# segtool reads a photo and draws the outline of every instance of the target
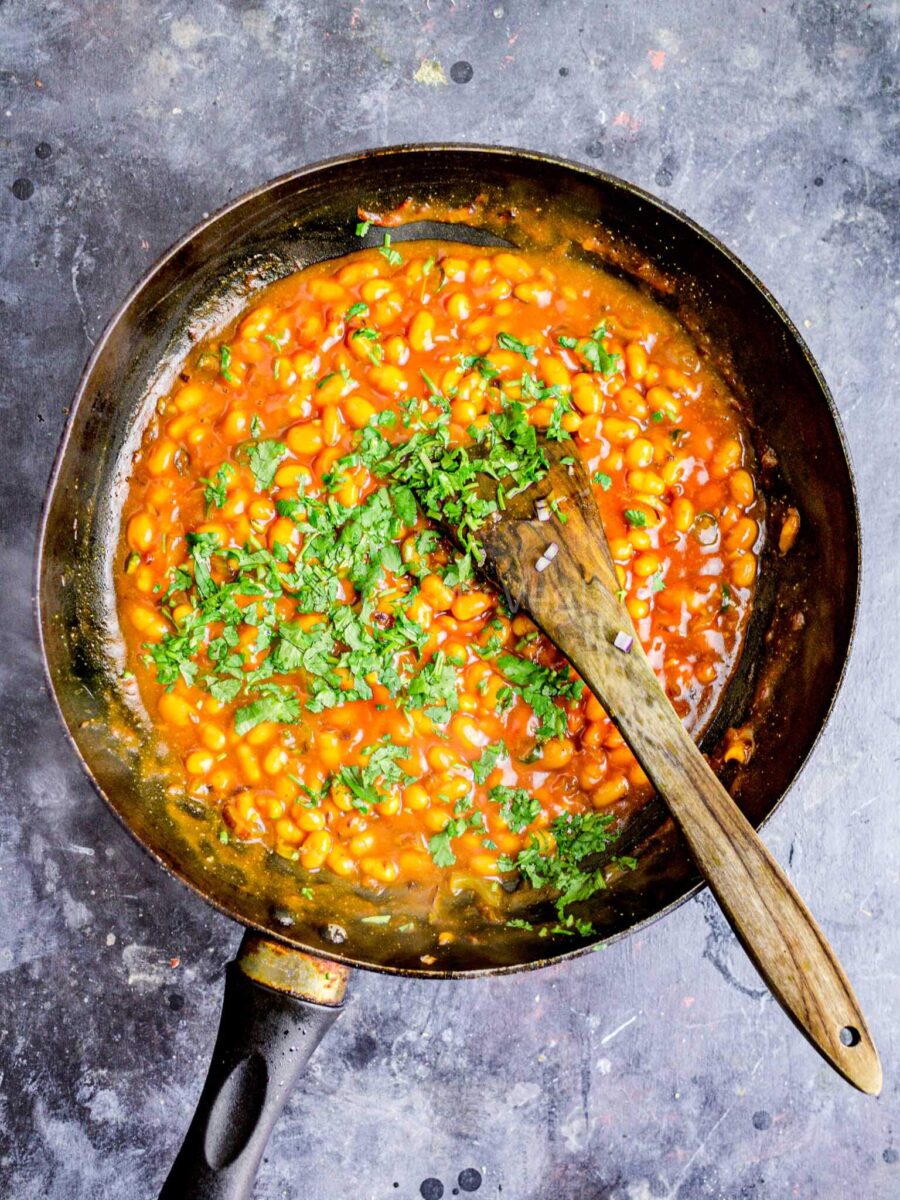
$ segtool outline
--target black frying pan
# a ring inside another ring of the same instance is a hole
[[[573,250],[629,277],[676,311],[741,399],[751,426],[770,514],[794,503],[801,513],[801,535],[790,555],[767,549],[752,626],[742,663],[703,745],[713,753],[726,726],[752,720],[757,745],[750,763],[722,777],[757,827],[775,810],[817,741],[840,685],[856,616],[859,567],[859,533],[855,491],[838,418],[825,382],[796,329],[765,289],[737,259],[694,223],[646,193],[613,177],[533,153],[471,146],[413,146],[370,152],[303,168],[241,198],[195,229],[163,257],[134,289],[97,343],[78,388],[46,500],[37,566],[39,626],[47,675],[70,738],[97,790],[134,836],[163,866],[249,930],[237,962],[229,966],[222,1019],[212,1065],[192,1126],[162,1195],[174,1200],[237,1200],[250,1194],[259,1157],[292,1083],[338,1012],[349,966],[431,978],[506,972],[578,955],[596,943],[624,936],[676,907],[699,886],[693,863],[659,807],[652,803],[624,836],[638,849],[639,866],[586,907],[598,933],[590,938],[547,938],[490,922],[471,897],[435,914],[408,892],[374,898],[336,879],[315,876],[312,903],[297,903],[301,869],[255,847],[218,844],[214,815],[147,782],[146,766],[159,754],[130,683],[120,678],[123,660],[112,582],[122,498],[134,449],[157,396],[168,389],[189,346],[234,316],[254,289],[307,265],[354,250],[357,207],[384,212],[411,197],[449,208],[483,200],[462,223],[414,222],[394,231],[395,239],[428,237],[529,246],[542,222],[574,237]],[[404,930],[364,919],[388,908],[404,913]],[[453,929],[454,941],[438,944],[440,930]]]

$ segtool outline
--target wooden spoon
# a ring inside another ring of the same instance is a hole
[[[857,1000],[841,966],[803,901],[699,751],[665,694],[640,645],[626,608],[616,599],[619,586],[609,548],[586,472],[567,443],[540,439],[551,468],[543,478],[506,502],[506,507],[477,531],[487,556],[483,568],[504,589],[513,606],[522,606],[569,660],[598,699],[668,807],[729,922],[769,989],[806,1037],[844,1078],[863,1092],[878,1096],[882,1085],[881,1063]],[[559,501],[567,521],[538,519],[538,500]],[[482,499],[495,498],[497,484],[488,474],[479,474],[478,490]],[[559,548],[549,565],[536,570],[553,542]]]

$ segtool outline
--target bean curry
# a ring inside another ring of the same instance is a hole
[[[437,889],[550,887],[563,928],[586,928],[568,909],[605,885],[606,872],[589,865],[651,792],[648,780],[600,706],[555,647],[479,575],[477,528],[484,515],[455,487],[473,444],[504,464],[514,486],[524,486],[543,469],[533,431],[566,441],[590,473],[627,610],[675,709],[694,732],[707,725],[739,658],[752,602],[764,521],[749,444],[735,401],[672,316],[628,283],[556,252],[518,253],[436,241],[393,242],[386,232],[381,245],[308,268],[269,287],[228,329],[193,349],[172,392],[160,400],[133,460],[115,580],[129,666],[160,742],[169,750],[182,794],[221,813],[220,840],[259,841],[308,876],[329,871],[374,895],[393,884]],[[454,542],[428,517],[430,496],[452,497],[459,519]]]

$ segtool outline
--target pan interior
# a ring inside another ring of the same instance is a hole
[[[153,781],[154,748],[133,686],[123,677],[112,581],[120,506],[133,452],[154,403],[169,387],[190,346],[235,317],[253,291],[306,265],[357,250],[357,208],[386,212],[412,197],[453,213],[452,221],[415,220],[393,231],[395,239],[432,238],[533,248],[544,238],[567,238],[575,251],[632,280],[674,309],[739,397],[749,420],[770,512],[793,503],[801,513],[801,536],[791,554],[765,553],[756,610],[740,668],[704,744],[712,752],[727,725],[753,720],[756,746],[751,762],[725,779],[755,825],[770,815],[815,743],[839,684],[851,637],[858,582],[858,530],[852,479],[829,395],[804,346],[778,309],[739,263],[693,225],[621,181],[533,155],[484,149],[423,147],[377,152],[304,170],[250,194],[202,226],[163,259],[126,302],[101,340],[83,378],[48,498],[40,557],[39,598],[41,628],[50,680],[66,726],[97,787],[128,827],[168,868],[233,917],[306,949],[373,968],[429,974],[509,969],[576,952],[592,942],[623,935],[681,900],[697,882],[691,860],[657,802],[647,807],[628,838],[640,846],[639,865],[591,902],[588,912],[598,936],[548,938],[490,923],[470,893],[435,913],[432,895],[403,892],[375,897],[332,879],[316,879],[312,901],[300,902],[298,869],[258,847],[219,844],[212,811],[166,795]],[[390,909],[404,915],[404,931],[364,920]],[[447,924],[461,932],[436,953],[436,932]]]

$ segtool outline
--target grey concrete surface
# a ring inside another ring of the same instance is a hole
[[[155,1195],[194,1107],[217,1021],[222,970],[240,932],[154,868],[101,806],[66,746],[43,689],[28,595],[36,520],[70,396],[89,349],[124,292],[166,246],[207,212],[272,175],[336,152],[406,140],[476,140],[544,149],[600,166],[658,192],[722,237],[768,283],[804,332],[835,392],[857,468],[866,538],[862,622],[844,691],[813,761],[766,833],[846,962],[880,1044],[887,1084],[879,1102],[856,1095],[829,1072],[765,993],[707,895],[641,936],[565,967],[504,979],[425,985],[357,975],[350,1008],[320,1052],[277,1129],[256,1185],[258,1198],[386,1200],[473,1194],[510,1200],[768,1200],[772,1197],[887,1200],[900,1196],[897,747],[900,722],[896,612],[900,592],[897,352],[898,5],[881,0],[591,2],[300,0],[0,0],[0,491],[3,744],[0,756],[0,1196],[8,1200],[134,1200]]]

